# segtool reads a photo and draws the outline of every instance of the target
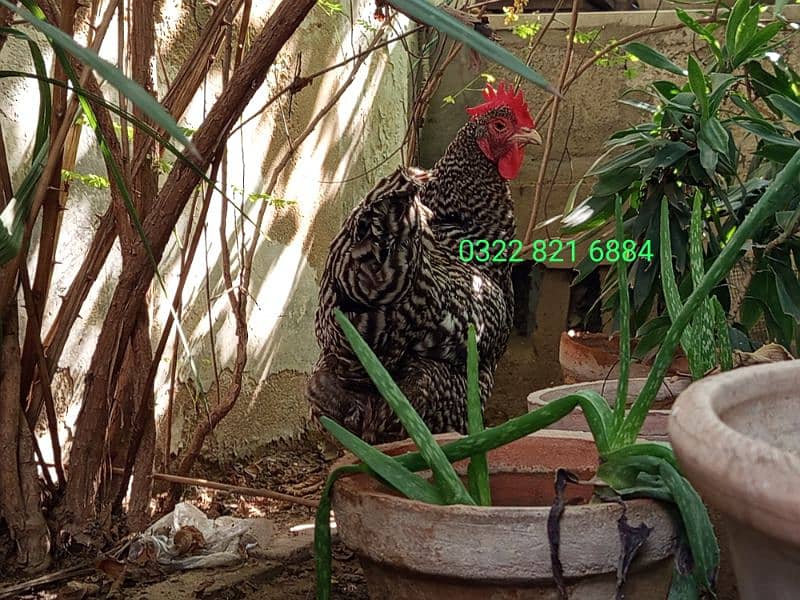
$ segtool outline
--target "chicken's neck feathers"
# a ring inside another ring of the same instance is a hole
[[[433,212],[436,225],[466,239],[510,239],[514,234],[515,227],[512,200],[508,183],[499,173],[496,165],[489,160],[477,146],[475,126],[469,123],[460,130],[443,155],[430,171],[429,178],[421,192],[421,200]]]

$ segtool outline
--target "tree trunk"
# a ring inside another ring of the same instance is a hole
[[[30,573],[44,571],[50,564],[50,534],[41,510],[41,491],[33,453],[31,434],[19,401],[21,375],[17,301],[15,296],[4,312],[0,342],[0,514],[6,521],[16,545],[18,565]]]

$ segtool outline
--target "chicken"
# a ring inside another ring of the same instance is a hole
[[[497,89],[487,85],[483,103],[467,110],[470,117],[431,171],[401,168],[380,181],[347,218],[339,234],[333,240],[322,277],[315,331],[322,352],[307,385],[312,422],[325,415],[372,444],[405,437],[401,424],[373,386],[334,319],[334,308],[339,308],[355,326],[434,433],[466,430],[466,344],[468,324],[475,323],[480,357],[479,374],[482,405],[491,394],[496,366],[506,347],[512,323],[513,297],[509,262],[462,260],[459,244],[481,240],[509,242],[516,232],[509,181],[518,176],[527,143],[542,143],[521,93],[500,84]],[[493,258],[498,252],[499,245],[492,248]]]

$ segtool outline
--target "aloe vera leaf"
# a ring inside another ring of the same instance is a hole
[[[610,428],[613,415],[607,401],[596,392],[586,390],[551,401],[547,405],[536,410],[511,419],[500,425],[486,429],[480,433],[459,439],[440,446],[448,460],[454,462],[468,458],[476,453],[485,452],[499,447],[554,424],[572,411],[577,405],[581,405],[601,455],[608,450]],[[411,471],[417,471],[429,468],[419,452],[413,452],[396,457],[398,461]]]
[[[620,334],[620,358],[616,402],[614,408],[612,431],[616,431],[621,425],[623,421],[628,397],[628,385],[631,355],[630,308],[630,300],[627,267],[625,262],[622,258],[625,238],[624,232],[621,195],[617,194],[615,201],[615,232],[620,251],[620,257],[617,263],[619,303],[618,313]]]
[[[355,328],[341,311],[336,308],[335,317],[358,358],[380,393],[392,409],[421,452],[434,475],[437,487],[446,504],[475,504],[452,466],[422,419],[386,370]]]
[[[475,326],[471,323],[468,328],[467,353],[467,411],[468,421],[467,426],[469,435],[477,434],[484,430],[479,381],[479,360]],[[491,495],[489,481],[488,459],[486,453],[477,453],[471,457],[468,468],[468,482],[469,490],[473,498],[478,505],[491,506]]]
[[[375,473],[391,486],[408,498],[425,502],[431,504],[444,504],[443,500],[436,487],[432,485],[424,479],[408,470],[391,457],[378,450],[334,421],[322,415],[320,422],[344,447],[364,462]]]
[[[626,417],[621,428],[613,441],[613,447],[617,448],[632,443],[637,437],[645,418],[672,361],[672,357],[682,334],[692,316],[712,290],[728,273],[737,261],[741,250],[764,220],[772,215],[790,198],[794,198],[796,182],[800,176],[800,152],[796,152],[767,188],[761,197],[751,209],[705,274],[699,286],[694,289],[668,331],[654,361],[653,366],[639,396]]]

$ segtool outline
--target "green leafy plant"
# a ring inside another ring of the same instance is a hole
[[[615,198],[622,197],[626,238],[653,245],[654,259],[635,261],[631,275],[632,320],[640,340],[634,355],[639,359],[653,352],[669,327],[674,310],[696,285],[707,266],[720,254],[744,218],[800,145],[796,132],[800,121],[800,78],[780,54],[794,30],[778,17],[769,18],[762,5],[740,0],[729,11],[725,23],[702,24],[680,8],[676,16],[706,45],[705,64],[690,55],[684,67],[647,45],[636,42],[625,45],[624,51],[644,64],[679,78],[655,81],[640,91],[650,99],[622,101],[648,113],[649,121],[614,133],[606,143],[608,151],[586,174],[573,191],[574,199],[585,179],[594,178],[590,195],[577,206],[569,205],[562,220],[563,233],[594,238],[605,236],[613,225]],[[708,341],[718,334],[716,349],[707,342],[690,359],[695,378],[717,364],[726,365],[728,340],[750,351],[755,344],[747,335],[762,317],[771,336],[789,349],[797,341],[800,307],[796,266],[800,251],[798,232],[798,205],[786,204],[759,226],[741,248],[741,256],[749,259],[740,296],[733,299],[725,285],[717,287],[684,336]],[[619,314],[616,274],[611,271],[604,285],[605,308]],[[578,266],[578,281],[598,266],[587,259]],[[730,324],[728,335],[718,335],[722,318]],[[756,144],[755,152],[746,151],[750,138]]]

